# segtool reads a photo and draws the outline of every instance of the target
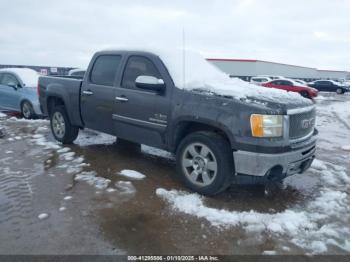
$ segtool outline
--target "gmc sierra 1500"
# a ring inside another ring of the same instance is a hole
[[[290,175],[304,172],[311,164],[314,158],[316,138],[315,121],[315,108],[312,103],[299,95],[249,84],[237,79],[232,79],[202,59],[195,58],[191,64],[191,55],[182,56],[182,61],[175,56],[158,54],[154,52],[119,50],[97,52],[92,59],[83,80],[60,77],[40,77],[38,87],[39,96],[43,110],[50,118],[52,132],[56,140],[66,144],[72,143],[78,136],[79,129],[88,128],[107,133],[126,140],[159,148],[175,153],[176,157],[178,172],[186,185],[193,190],[202,194],[213,195],[223,191],[232,183],[263,183],[270,180],[281,180]]]

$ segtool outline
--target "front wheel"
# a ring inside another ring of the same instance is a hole
[[[50,121],[52,133],[57,141],[58,141],[64,144],[71,144],[77,137],[79,132],[79,128],[71,125],[71,124],[65,109],[64,106],[56,106],[52,111],[50,115]]]
[[[196,132],[185,137],[179,146],[176,156],[178,172],[186,186],[192,190],[205,195],[215,195],[227,189],[230,185],[233,179],[234,173],[234,168],[232,152],[229,142],[220,135],[212,132]]]

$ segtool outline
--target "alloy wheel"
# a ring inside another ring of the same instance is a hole
[[[211,185],[215,179],[218,171],[218,166],[216,158],[214,154],[209,147],[201,143],[192,143],[187,146],[183,152],[182,159],[182,167],[185,174],[189,181],[194,184],[198,186],[203,187]]]

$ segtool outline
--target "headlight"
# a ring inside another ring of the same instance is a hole
[[[282,137],[283,133],[283,116],[281,115],[267,115],[253,114],[250,119],[252,134],[253,137]]]

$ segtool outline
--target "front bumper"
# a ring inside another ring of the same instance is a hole
[[[298,173],[302,173],[310,167],[314,158],[315,158],[316,144],[311,145],[297,150],[284,153],[276,154],[269,154],[259,153],[244,151],[237,151],[233,152],[235,168],[236,175],[240,175],[261,177],[265,177],[271,175],[275,176],[279,176],[283,179],[284,177],[292,175]]]

